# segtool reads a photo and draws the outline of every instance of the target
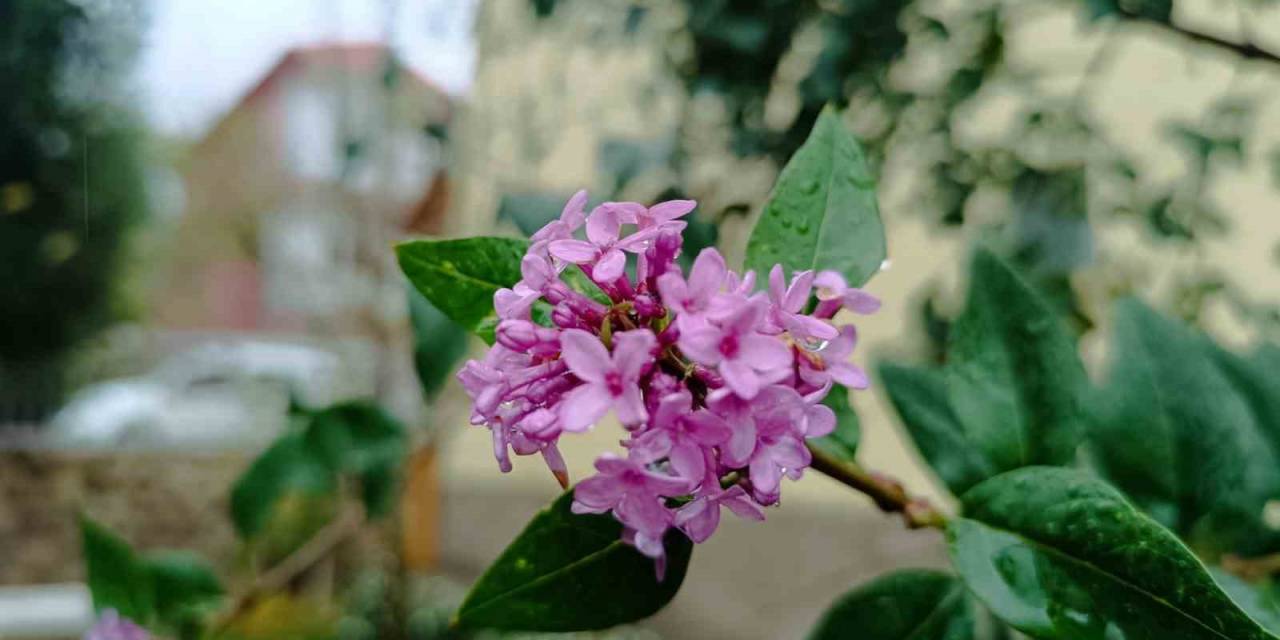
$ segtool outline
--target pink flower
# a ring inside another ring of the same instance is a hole
[[[626,208],[601,206],[589,216],[586,223],[586,231],[589,242],[572,239],[553,240],[548,247],[552,255],[565,261],[581,265],[591,264],[591,277],[598,282],[613,282],[623,275],[626,264],[625,252],[642,253],[660,229],[652,228],[634,233],[624,238],[619,238],[623,218],[626,214]]]
[[[548,244],[555,240],[573,238],[572,233],[582,226],[585,220],[584,208],[588,198],[587,190],[580,190],[574,194],[566,204],[559,218],[545,226],[531,236],[532,245],[531,251],[539,254],[544,253]]]
[[[677,232],[682,231],[686,225],[686,222],[676,220],[692,211],[696,206],[696,202],[692,200],[671,200],[654,205],[638,215],[637,226],[642,229],[658,226],[664,226]]]
[[[700,543],[708,539],[718,527],[720,519],[720,507],[724,506],[740,517],[763,522],[765,515],[760,506],[752,500],[741,486],[734,486],[722,491],[717,483],[705,490],[699,497],[678,510],[673,523],[686,533],[693,542]]]
[[[83,635],[83,640],[149,640],[151,636],[147,631],[127,618],[121,616],[113,609],[107,609],[102,612],[94,626]]]
[[[848,360],[857,343],[856,329],[852,324],[842,327],[837,338],[829,342],[821,349],[811,351],[805,350],[798,359],[800,377],[807,383],[816,387],[826,386],[834,382],[850,388],[863,389],[869,387],[869,379],[863,370]]]
[[[831,433],[837,417],[821,400],[839,386],[866,387],[866,375],[849,360],[858,339],[852,324],[837,328],[832,319],[842,307],[859,313],[872,312],[879,303],[834,272],[797,272],[788,283],[780,265],[770,270],[768,292],[755,294],[756,274],[732,272],[716,249],[703,249],[686,275],[676,260],[682,249],[683,217],[696,206],[692,201],[669,201],[649,207],[630,202],[605,202],[585,217],[586,192],[578,192],[557,219],[538,232],[521,263],[521,281],[495,294],[496,342],[482,359],[468,362],[457,376],[473,402],[471,421],[490,430],[494,456],[502,472],[512,469],[512,457],[539,454],[562,487],[571,481],[558,445],[561,438],[589,429],[612,410],[626,429],[625,457],[604,453],[595,462],[596,474],[581,481],[574,491],[574,512],[609,513],[623,525],[622,540],[654,560],[660,580],[665,564],[664,537],[679,534],[702,543],[718,528],[722,506],[746,519],[763,519],[763,507],[779,501],[782,478],[799,479],[811,460],[804,441]],[[562,275],[572,263],[605,295],[590,297]],[[636,277],[628,277],[626,252],[636,254]],[[534,312],[536,304],[550,309],[550,326]],[[575,237],[584,225],[586,241]]]
[[[697,363],[717,367],[726,384],[742,397],[749,399],[754,397],[762,386],[785,375],[792,362],[790,350],[778,339],[758,333],[757,327],[765,311],[763,303],[755,299],[749,299],[744,301],[721,322],[683,331],[678,343],[682,351]]]
[[[685,480],[654,472],[634,460],[620,458],[606,452],[598,458],[595,464],[598,474],[583,480],[574,488],[574,501],[571,508],[574,513],[601,513],[612,510],[616,518],[629,529],[644,536],[650,541],[656,541],[660,550],[662,536],[672,523],[675,515],[663,504],[663,498],[684,495],[689,489],[689,483]]]
[[[685,318],[710,311],[715,294],[719,292],[727,273],[727,269],[723,256],[713,248],[705,248],[699,254],[693,264],[687,281],[677,272],[669,272],[659,277],[657,281],[658,290],[665,304],[681,318]]]
[[[831,317],[842,307],[859,314],[871,314],[878,310],[881,304],[878,298],[858,288],[849,287],[842,275],[834,271],[822,271],[817,274],[813,284],[817,287],[817,297],[820,301],[815,314],[819,317]]]
[[[564,430],[576,432],[584,431],[598,421],[612,406],[623,425],[637,425],[648,418],[638,380],[656,344],[656,339],[650,331],[641,329],[614,334],[615,349],[611,357],[599,339],[587,332],[579,329],[566,329],[561,336],[561,348],[570,370],[585,383],[568,394],[560,406],[561,425]]]
[[[789,288],[785,283],[785,278],[781,265],[775,265],[770,272],[769,281],[769,297],[772,304],[770,311],[770,319],[780,332],[785,330],[798,340],[805,342],[812,340],[831,340],[838,335],[837,329],[824,321],[804,314],[803,309],[809,301],[813,282],[815,277],[812,271],[803,271],[795,274]]]
[[[636,439],[630,450],[641,462],[650,463],[667,458],[678,476],[695,481],[703,478],[707,470],[704,453],[707,449],[724,443],[733,432],[724,419],[704,409],[694,410],[691,393],[682,390],[666,396],[662,399],[653,417],[651,427]]]

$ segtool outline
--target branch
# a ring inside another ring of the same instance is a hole
[[[354,506],[344,510],[341,514],[318,531],[301,546],[280,562],[258,576],[245,590],[235,597],[225,613],[215,625],[214,629],[222,629],[234,621],[237,616],[252,606],[262,595],[282,591],[297,578],[326,558],[339,544],[359,531],[364,521],[363,509]]]
[[[925,499],[911,497],[897,480],[872,472],[868,472],[856,464],[841,460],[812,445],[807,445],[812,456],[812,468],[870,497],[881,510],[887,513],[900,513],[909,529],[915,529],[928,527],[942,529],[946,524],[946,517]]]
[[[1152,25],[1182,37],[1193,42],[1213,46],[1233,53],[1247,60],[1258,60],[1280,64],[1280,54],[1263,48],[1251,42],[1235,42],[1175,25],[1171,22],[1159,20],[1122,10],[1121,14],[1127,19]]]

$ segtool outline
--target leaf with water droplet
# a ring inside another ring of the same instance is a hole
[[[869,166],[858,142],[844,126],[838,113],[829,107],[820,114],[807,140],[782,170],[766,208],[767,214],[760,217],[751,234],[747,248],[746,267],[763,274],[779,263],[789,270],[834,270],[841,273],[852,286],[861,285],[874,274],[886,256],[886,242]],[[839,179],[843,176],[858,176],[857,180]]]
[[[1173,534],[1129,504],[1118,491],[1086,472],[1062,468],[1032,467],[1001,474],[974,487],[962,497],[964,517],[951,520],[947,531],[952,562],[971,591],[1001,619],[1032,637],[1048,640],[1110,639],[1143,640],[1275,640],[1224,593],[1199,561]]]

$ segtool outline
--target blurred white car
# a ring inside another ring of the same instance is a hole
[[[146,375],[96,384],[79,391],[52,419],[46,442],[55,447],[225,450],[256,447],[272,439],[284,428],[291,396],[306,406],[323,406],[339,399],[344,388],[342,359],[336,354],[313,346],[252,341],[239,341],[198,347],[172,356]]]

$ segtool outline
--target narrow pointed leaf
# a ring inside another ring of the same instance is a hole
[[[1203,565],[1174,535],[1127,502],[1120,493],[1096,477],[1073,469],[1032,467],[1008,472],[977,485],[962,497],[964,517],[952,520],[947,530],[952,561],[965,583],[999,618],[1032,637],[1048,640],[1124,638],[1128,640],[1269,640],[1274,638],[1242,611],[1215,582]]]
[[[993,464],[973,442],[969,440],[949,404],[945,377],[940,370],[883,363],[879,368],[880,379],[887,394],[918,450],[939,478],[954,494],[959,495],[975,484],[998,473]]]
[[[808,139],[782,170],[772,194],[752,232],[747,246],[746,267],[766,275],[775,264],[782,264],[788,271],[829,269],[840,272],[853,287],[864,283],[878,270],[886,256],[886,241],[876,199],[874,180],[864,154],[857,141],[842,123],[838,113],[828,106],[819,116]]]
[[[1114,320],[1112,357],[1107,378],[1091,408],[1090,438],[1092,455],[1101,473],[1155,518],[1192,541],[1193,546],[1209,554],[1230,550],[1240,550],[1259,536],[1263,505],[1280,490],[1280,465],[1268,439],[1262,434],[1249,404],[1206,348],[1205,338],[1177,322],[1161,316],[1135,299],[1118,302]]]
[[[1084,429],[1080,404],[1087,380],[1073,340],[1055,312],[1010,266],[983,247],[974,253],[967,304],[954,329],[946,369],[949,404],[963,428],[966,437],[999,472],[1029,465],[1060,465],[1072,462]]]
[[[666,539],[667,565],[664,580],[656,579],[654,562],[620,540],[621,525],[608,515],[580,515],[571,513],[572,494],[570,490],[537,515],[477,582],[457,612],[456,624],[461,628],[524,631],[561,632],[601,629],[645,618],[668,604],[683,582],[693,545],[684,535],[673,530]]]
[[[843,595],[828,609],[808,636],[808,640],[838,640],[849,638],[864,640],[975,640],[975,622],[972,604],[962,583],[953,576],[932,570],[904,570],[880,577]]]

